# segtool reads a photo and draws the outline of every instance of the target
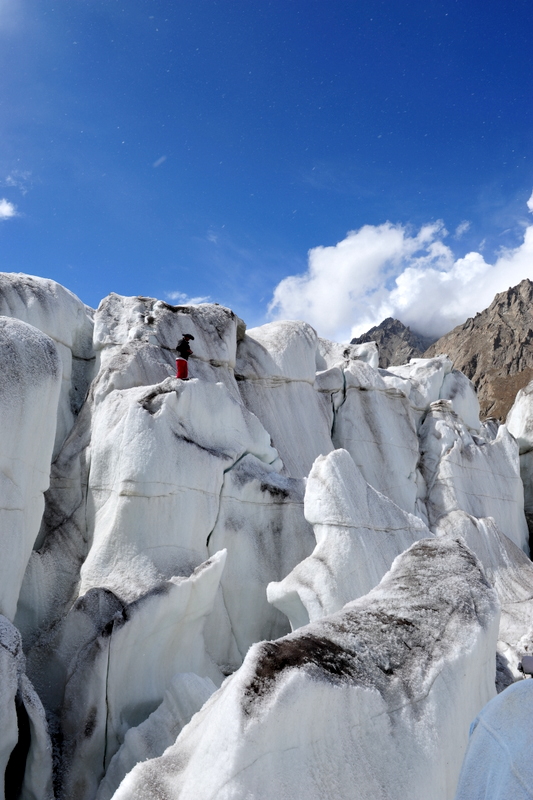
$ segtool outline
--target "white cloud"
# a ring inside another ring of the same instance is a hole
[[[0,201],[0,220],[5,220],[17,216],[16,206],[3,197]]]
[[[528,198],[527,204],[529,211],[533,213],[533,192],[532,194],[529,199]]]
[[[181,305],[196,305],[208,302],[210,302],[209,296],[205,296],[191,297],[184,293],[176,291],[172,292],[167,292],[166,295],[169,300],[175,301]]]
[[[470,221],[465,220],[458,225],[455,231],[455,236],[458,240],[460,238],[470,229],[471,225]]]
[[[4,185],[18,189],[23,195],[27,194],[31,179],[31,172],[29,171],[15,170],[5,177]]]
[[[156,168],[160,166],[166,161],[167,157],[168,156],[164,155],[159,158],[153,163],[153,167]]]
[[[352,231],[335,246],[317,247],[309,251],[308,269],[304,274],[286,277],[277,285],[268,311],[274,319],[303,319],[312,324],[320,335],[343,341],[359,335],[389,316],[397,318],[417,332],[428,335],[440,336],[489,305],[496,293],[504,290],[526,278],[533,279],[533,224],[525,229],[523,242],[516,248],[502,250],[494,264],[487,263],[479,252],[470,252],[458,260],[443,240],[447,234],[442,223],[425,225],[417,233],[404,226],[387,223],[377,226],[367,225],[356,231]],[[533,212],[533,195],[528,204]]]

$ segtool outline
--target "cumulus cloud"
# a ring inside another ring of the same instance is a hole
[[[439,337],[489,305],[495,294],[528,278],[533,279],[533,224],[525,228],[523,242],[516,248],[502,250],[493,264],[488,264],[480,252],[471,252],[458,259],[444,241],[447,233],[442,222],[426,225],[418,231],[388,222],[378,226],[367,225],[348,233],[345,239],[333,246],[315,248],[309,251],[308,269],[304,274],[289,276],[278,283],[269,307],[270,317],[277,319],[303,319],[312,324],[322,336],[344,341],[361,334],[387,317],[396,317],[420,334]],[[533,194],[527,204],[533,212]]]
[[[167,292],[166,295],[168,299],[181,305],[196,305],[208,302],[210,302],[209,296],[203,296],[191,297],[184,293],[176,291],[171,292]]]
[[[0,198],[0,220],[5,220],[17,216],[16,206],[4,198]]]

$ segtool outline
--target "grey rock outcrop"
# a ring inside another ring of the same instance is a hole
[[[473,382],[478,394],[482,417],[492,416],[504,420],[518,392],[533,379],[533,283],[526,278],[520,284],[496,295],[489,307],[436,341],[425,353],[426,358],[445,352],[454,363],[454,367],[468,376]]]
[[[363,344],[369,342],[377,342],[379,349],[379,367],[386,368],[391,365],[398,365],[407,363],[412,358],[421,357],[434,340],[430,337],[424,337],[414,332],[398,320],[389,317],[378,325],[372,328],[361,336],[351,340],[351,344]]]

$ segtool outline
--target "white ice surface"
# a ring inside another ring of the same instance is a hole
[[[209,539],[209,552],[213,553],[223,548],[227,549],[228,554],[221,582],[223,602],[217,604],[207,624],[209,648],[218,663],[239,667],[251,644],[264,639],[274,639],[288,632],[289,628],[286,616],[267,602],[266,587],[272,581],[280,580],[312,552],[315,541],[311,527],[304,517],[304,480],[283,476],[252,455],[247,455],[225,474],[217,520]],[[231,650],[223,650],[232,639],[224,634],[223,611],[227,611],[228,619],[238,652],[232,656]]]
[[[481,561],[487,577],[496,590],[501,604],[501,611],[498,648],[500,668],[504,668],[506,674],[498,675],[498,684],[500,688],[512,680],[522,678],[517,666],[523,655],[528,653],[533,654],[533,565],[531,561],[520,548],[499,530],[492,518],[477,519],[462,511],[454,511],[440,519],[435,529],[435,535],[462,536],[469,547]]]
[[[508,430],[518,442],[520,454],[520,468],[524,489],[524,505],[526,512],[533,515],[533,382],[530,382],[526,387],[518,392],[515,402],[507,415],[506,426]]]
[[[30,746],[27,753],[24,774],[20,796],[20,800],[54,800],[52,765],[52,748],[45,711],[40,699],[31,683],[26,675],[22,673],[19,678],[19,696],[28,718],[30,737]]]
[[[86,499],[90,457],[91,421],[92,417],[90,403],[85,403],[67,439],[51,467],[50,486],[46,494],[45,510],[40,530],[23,579],[14,623],[22,633],[26,648],[30,647],[41,634],[66,614],[77,596],[80,567],[86,557],[88,549],[86,525]]]
[[[462,373],[456,370],[453,370],[445,376],[440,392],[440,399],[449,400],[454,411],[462,420],[468,428],[475,431],[479,431],[481,425],[479,416],[480,410],[479,403],[475,389],[471,381]]]
[[[455,800],[530,800],[533,796],[533,729],[531,723],[533,715],[533,681],[528,679],[511,686],[488,703],[473,722],[468,748],[464,761]]]
[[[379,371],[386,385],[404,392],[409,399],[415,411],[420,412],[428,408],[431,403],[441,399],[450,401],[453,409],[468,427],[476,431],[480,428],[479,411],[479,404],[473,384],[466,376],[453,368],[452,363],[445,354],[430,359],[414,358],[406,365],[389,367]]]
[[[419,450],[415,419],[409,401],[401,391],[387,387],[379,372],[365,362],[352,361],[344,372],[346,384],[344,401],[337,410],[333,430],[333,442],[336,448],[344,448],[349,452],[367,482],[375,489],[384,494],[409,513],[414,513],[417,496],[416,470],[419,457]]]
[[[125,297],[112,293],[101,302],[95,317],[94,345],[99,350],[112,346],[121,346],[136,340],[165,348],[174,352],[178,341],[186,332],[195,336],[191,344],[194,355],[191,364],[198,360],[216,366],[234,367],[238,335],[244,335],[244,324],[232,311],[217,304],[177,306],[143,297]]]
[[[123,744],[113,757],[96,795],[96,800],[110,800],[124,777],[139,763],[160,756],[167,748],[175,743],[177,737],[183,728],[216,690],[215,684],[208,678],[202,678],[193,673],[180,673],[172,680],[161,704],[146,720],[136,727],[130,728],[125,735]]]
[[[413,406],[420,410],[427,408],[431,403],[439,399],[445,377],[453,370],[453,363],[443,354],[430,359],[418,358],[412,358],[408,364],[399,366],[392,366],[380,371],[386,383],[396,384],[386,375],[389,373],[407,382],[406,391]]]
[[[370,364],[373,368],[378,369],[379,361],[379,352],[378,345],[374,342],[370,342],[359,345],[336,343],[319,337],[316,358],[316,369],[319,371],[331,368],[335,366],[346,367],[350,361],[362,361]]]
[[[304,381],[313,384],[316,368],[317,334],[309,324],[299,321],[281,321],[269,323],[260,327],[248,329],[245,337],[239,346],[239,362],[237,372],[245,378],[277,378],[281,380]]]
[[[95,403],[99,402],[109,391],[156,384],[175,374],[176,345],[185,332],[193,335],[192,347],[193,353],[189,360],[189,377],[212,383],[221,381],[237,400],[239,393],[234,376],[235,359],[237,343],[244,335],[245,325],[232,311],[217,304],[175,306],[146,297],[123,297],[112,293],[102,301],[95,315],[95,348],[97,353],[98,379],[95,389]]]
[[[521,454],[533,450],[533,380],[524,388],[519,391],[513,405],[508,413],[506,421],[506,427],[518,442]]]
[[[73,425],[76,413],[84,399],[93,372],[94,356],[92,348],[93,326],[93,310],[84,305],[75,295],[53,280],[17,273],[0,273],[0,315],[18,319],[33,326],[54,340],[62,362],[62,380],[60,394],[57,405],[57,419],[54,452],[56,456]]]
[[[43,492],[49,487],[50,466],[56,427],[56,413],[61,383],[61,362],[54,342],[35,328],[16,319],[0,317],[0,425],[2,434],[0,438],[0,539],[3,551],[10,556],[0,560],[0,613],[13,620],[25,570],[40,527],[44,506]]]
[[[101,302],[95,316],[97,374],[88,397],[66,442],[52,465],[51,485],[42,526],[23,582],[17,617],[26,642],[31,643],[54,621],[61,618],[77,595],[80,564],[86,559],[93,531],[87,531],[87,487],[89,472],[100,450],[97,445],[92,453],[90,444],[95,444],[93,418],[97,417],[100,406],[113,391],[158,384],[175,374],[175,345],[184,332],[194,332],[194,354],[190,361],[190,374],[201,378],[202,382],[213,384],[219,380],[240,404],[240,397],[233,373],[237,339],[244,334],[244,323],[229,310],[215,304],[176,307],[150,298],[128,298],[112,294]],[[193,566],[208,556],[205,549]],[[166,577],[176,571],[170,569]]]
[[[22,647],[19,633],[7,619],[0,615],[0,712],[2,723],[0,730],[0,782],[3,798],[4,779],[5,771],[12,752],[18,740],[18,727],[15,700],[18,688],[19,674],[21,670]]]
[[[524,509],[529,515],[533,515],[533,450],[529,450],[520,455],[520,472],[524,488]]]
[[[332,412],[330,395],[316,390],[315,385],[317,338],[314,328],[302,322],[287,321],[272,323],[249,330],[238,346],[237,353],[236,374],[242,399],[247,408],[255,414],[269,432],[287,473],[293,477],[306,477],[316,456],[333,450],[331,439]]]
[[[163,701],[168,688],[178,673],[192,672],[219,685],[224,678],[207,653],[203,632],[205,620],[212,610],[225,560],[225,552],[220,552],[203,564],[188,578],[175,578],[158,586],[142,598],[130,604],[107,625],[103,632],[75,652],[71,660],[62,709],[62,730],[65,737],[62,796],[79,800],[92,800],[111,760],[122,744],[128,730],[141,724]]]
[[[187,692],[178,694],[179,674],[188,671],[218,683],[245,658],[245,667],[225,687],[241,680],[258,652],[270,652],[254,642],[281,636],[289,629],[286,616],[267,602],[266,585],[281,587],[282,596],[296,601],[289,613],[295,626],[311,618],[323,625],[328,613],[375,586],[396,555],[420,536],[429,536],[425,522],[446,541],[461,533],[480,559],[503,604],[498,643],[498,687],[515,678],[519,654],[533,650],[531,561],[517,548],[527,541],[516,444],[505,428],[479,423],[477,402],[471,383],[444,356],[378,371],[376,347],[326,343],[304,322],[274,323],[248,332],[233,312],[215,304],[176,306],[149,298],[108,296],[95,314],[96,373],[83,408],[77,413],[93,366],[92,312],[56,283],[20,276],[5,276],[0,282],[0,312],[30,323],[53,338],[64,366],[58,409],[68,409],[56,446],[69,433],[54,460],[40,532],[37,517],[15,619],[27,649],[27,674],[63,737],[59,778],[63,800],[94,800],[105,763],[109,770],[108,797],[142,751],[151,759],[172,740],[194,705]],[[399,796],[412,798],[403,777],[410,763],[416,785],[424,768],[436,785],[446,784],[459,761],[459,741],[449,731],[460,729],[475,698],[469,648],[478,646],[486,664],[481,634],[464,647],[463,630],[446,639],[449,658],[430,690],[431,702],[416,694],[427,675],[413,672],[399,695],[376,696],[367,684],[378,671],[394,687],[407,673],[387,672],[386,658],[396,651],[380,633],[390,624],[404,634],[406,616],[394,620],[371,592],[372,623],[365,641],[371,642],[376,666],[353,691],[315,678],[326,664],[337,665],[345,633],[321,635],[320,658],[294,670],[292,643],[285,654],[288,671],[266,700],[268,724],[250,746],[255,717],[240,743],[229,703],[227,765],[215,757],[222,728],[212,730],[215,792],[240,791],[248,774],[269,779],[242,790],[293,798],[308,790],[290,781],[311,781],[310,798],[348,796],[360,776],[337,775],[338,752],[359,753],[358,762],[371,797],[377,796],[373,775],[398,773]],[[334,446],[349,450],[350,470],[319,485],[312,471],[305,504],[316,535],[302,512],[305,480],[314,463],[335,462]],[[41,768],[30,766],[48,758],[45,718],[31,715],[35,727],[25,786],[37,786]],[[533,450],[528,439],[528,398],[517,428],[525,486],[533,485]],[[194,334],[189,383],[175,381],[175,345],[184,333]],[[368,742],[394,743],[368,756],[365,744],[338,722],[352,706]],[[49,469],[41,444],[57,413],[47,406],[29,452]],[[416,644],[418,656],[434,638],[428,622],[438,610],[421,602],[415,614],[425,634]],[[216,776],[246,761],[253,750],[260,759],[222,789]],[[417,597],[426,597],[431,576],[429,550],[421,561]],[[291,737],[306,753],[282,785],[276,776],[288,774],[293,751],[283,749]],[[436,708],[439,725],[423,714],[418,728],[409,714],[415,708]],[[479,586],[465,602],[483,603],[485,588]],[[17,441],[32,416],[12,424]],[[190,588],[196,599],[182,617],[184,599]],[[228,549],[223,573],[215,551]],[[12,583],[12,561],[4,560],[4,573]],[[11,483],[0,497],[10,509]],[[179,737],[189,740],[196,716]],[[213,564],[192,573],[212,553]],[[203,737],[194,761],[202,763]],[[16,690],[23,696],[24,672]]]
[[[440,400],[431,406],[420,429],[420,443],[422,458],[422,471],[427,487],[426,505],[431,528],[436,525],[441,517],[455,510],[462,510],[477,518],[493,517],[500,531],[519,547],[528,552],[528,530],[524,512],[524,493],[521,478],[517,443],[504,426],[500,426],[495,439],[474,435],[453,411],[449,401]]]
[[[4,799],[4,788],[12,794],[15,780],[21,788],[19,796],[20,800],[53,800],[52,773],[52,749],[44,710],[41,702],[32,685],[24,672],[25,664],[20,633],[6,618],[0,615],[0,771],[1,795]],[[6,774],[6,767],[21,734],[17,717],[16,701],[19,705],[19,713],[27,716],[29,741],[22,744],[27,747],[25,763],[10,765],[11,770],[23,770],[22,774],[16,771]]]
[[[160,385],[110,392],[97,407],[93,423],[88,501],[88,525],[91,547],[81,571],[80,595],[92,587],[101,586],[111,589],[123,599],[130,601],[160,581],[175,575],[186,575],[207,557],[207,540],[215,525],[224,475],[243,455],[250,453],[269,464],[276,461],[277,453],[270,445],[270,437],[256,418],[233,397],[222,383],[209,383],[193,379],[186,382],[169,378]]]
[[[494,650],[497,636],[499,609],[495,592],[489,587],[474,556],[460,540],[424,539],[396,559],[392,568],[375,590],[333,615],[274,642],[253,645],[243,665],[204,706],[162,757],[137,765],[122,782],[113,800],[190,800],[294,800],[326,800],[385,797],[389,800],[452,800],[472,718],[494,694]]]
[[[397,556],[418,540],[432,535],[426,525],[418,518],[405,512],[366,483],[347,450],[337,450],[327,456],[317,458],[308,479],[305,497],[305,517],[313,526],[317,545],[312,554],[298,565],[280,583],[271,583],[267,590],[268,601],[288,615],[293,630],[337,611],[347,603],[367,593],[378,584]]]

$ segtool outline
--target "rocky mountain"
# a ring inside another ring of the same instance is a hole
[[[390,365],[398,365],[408,363],[409,359],[421,357],[435,339],[430,337],[424,337],[412,331],[400,321],[389,317],[378,325],[372,328],[361,336],[351,340],[351,344],[363,344],[369,342],[377,342],[379,349],[379,364],[380,368],[386,368]]]
[[[492,416],[504,420],[519,390],[526,386],[533,378],[533,283],[526,278],[520,284],[496,295],[489,307],[435,342],[424,353],[425,358],[445,352],[453,362],[455,367],[470,378],[477,390],[482,417]]]
[[[472,720],[495,695],[522,677],[518,665],[524,653],[533,653],[533,572],[524,507],[533,507],[533,390],[520,392],[508,426],[481,421],[474,385],[443,355],[379,371],[375,342],[347,346],[322,340],[306,322],[281,321],[250,329],[229,309],[216,304],[174,306],[154,298],[108,295],[94,311],[57,283],[33,276],[0,274],[0,743],[0,800],[375,800],[453,800]],[[176,344],[187,333],[194,335],[188,381],[175,378]]]

